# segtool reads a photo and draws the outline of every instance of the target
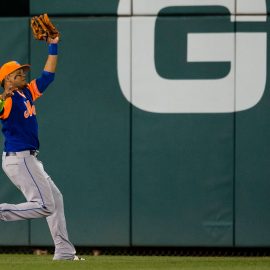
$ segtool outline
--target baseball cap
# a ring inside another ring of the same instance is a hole
[[[29,71],[30,67],[30,65],[28,64],[24,64],[22,65],[20,64],[16,61],[10,61],[6,63],[0,68],[0,83],[2,83],[2,82],[6,76],[17,70],[22,68],[25,71]]]

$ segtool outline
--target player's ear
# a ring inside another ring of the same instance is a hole
[[[11,84],[12,83],[11,80],[11,76],[9,75],[7,75],[3,81],[2,83],[2,87],[4,88]]]
[[[10,75],[11,74],[7,75],[3,81],[8,82],[10,81]]]

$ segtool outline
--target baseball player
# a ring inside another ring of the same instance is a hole
[[[14,221],[46,217],[47,221],[55,246],[54,260],[85,260],[77,256],[73,244],[69,241],[64,213],[63,198],[61,193],[50,177],[45,171],[42,164],[37,158],[39,146],[37,118],[36,117],[35,100],[42,96],[45,90],[54,79],[57,62],[57,58],[59,37],[47,40],[49,54],[43,71],[40,77],[33,80],[29,83],[26,82],[26,74],[30,67],[28,64],[22,65],[15,61],[11,61],[4,64],[0,70],[0,83],[4,90],[0,98],[0,117],[2,124],[2,131],[5,139],[4,150],[2,157],[2,168],[14,185],[22,192],[27,201],[19,204],[12,204],[4,203],[0,204],[0,220],[7,221]]]

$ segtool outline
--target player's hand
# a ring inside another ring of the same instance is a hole
[[[56,37],[53,39],[49,37],[48,38],[47,43],[50,44],[57,44],[58,43],[60,39],[58,35],[57,37]]]

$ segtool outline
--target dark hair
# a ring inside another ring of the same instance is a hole
[[[4,89],[5,80],[4,78],[1,83],[1,85]]]

